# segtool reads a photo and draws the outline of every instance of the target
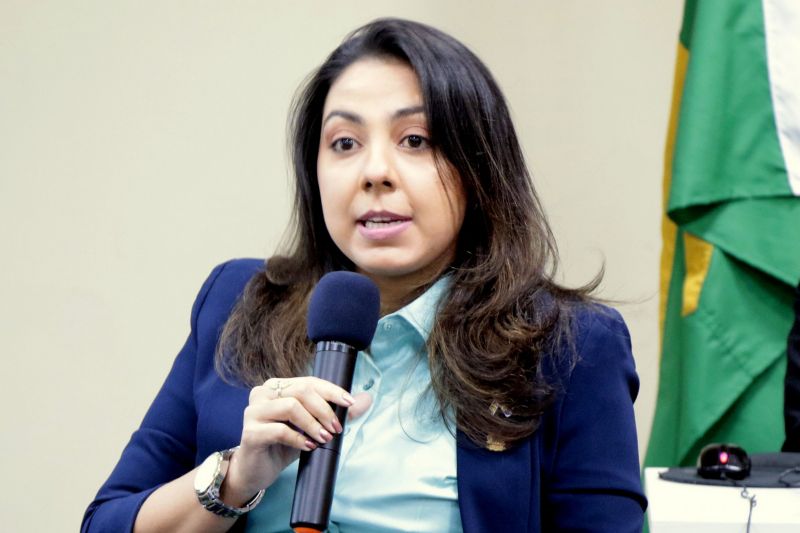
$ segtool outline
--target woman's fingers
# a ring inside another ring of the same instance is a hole
[[[365,413],[370,407],[373,401],[372,395],[366,392],[362,392],[355,395],[354,396],[355,403],[348,409],[348,421],[359,417]]]
[[[354,401],[350,395],[343,389],[329,382],[316,378],[304,378],[292,384],[293,389],[290,393],[292,397],[297,398],[308,411],[313,416],[331,433],[338,433],[342,432],[342,426],[328,402],[349,407]]]
[[[332,432],[325,427],[316,417],[312,415],[301,401],[292,397],[284,397],[269,401],[250,404],[245,410],[245,423],[285,426],[291,425],[303,432],[312,439],[320,443],[329,442],[333,437]]]
[[[326,401],[345,407],[350,407],[354,402],[353,397],[344,389],[328,381],[318,378],[309,376],[300,378],[272,378],[266,381],[263,386],[268,395],[271,393],[271,399],[289,396],[297,397],[301,395],[306,396],[311,389]]]
[[[241,445],[250,448],[263,448],[269,445],[279,444],[299,450],[310,451],[318,447],[317,443],[310,439],[304,434],[283,423],[273,423],[271,424],[245,424],[242,434]]]
[[[320,445],[331,441],[335,433],[341,433],[342,428],[331,405],[349,407],[356,401],[344,389],[327,381],[312,377],[293,378],[273,378],[250,390],[249,403],[244,412],[240,449],[235,453],[230,465],[231,473],[230,479],[226,478],[229,488],[237,494],[251,494],[261,488],[271,485],[283,469],[303,451],[311,451]]]
[[[251,389],[249,405],[245,412],[245,422],[289,424],[303,432],[311,439],[319,443],[326,443],[333,439],[333,435],[342,431],[342,426],[328,402],[348,407],[354,404],[355,399],[343,389],[325,380],[313,377],[273,379]]]

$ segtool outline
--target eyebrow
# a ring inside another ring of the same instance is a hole
[[[323,127],[331,118],[338,116],[343,118],[348,121],[361,125],[364,123],[363,117],[357,114],[352,112],[340,110],[332,110],[325,118],[323,122]],[[399,109],[392,114],[392,120],[395,120],[417,114],[424,113],[424,107],[420,105],[421,106],[413,106]]]
[[[404,117],[417,114],[424,113],[424,107],[420,105],[421,106],[415,106],[406,108],[402,108],[398,110],[392,115],[392,119],[404,118]]]

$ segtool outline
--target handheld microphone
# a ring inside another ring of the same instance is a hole
[[[316,344],[313,376],[327,380],[349,391],[352,385],[357,352],[370,345],[379,319],[380,297],[377,286],[367,277],[353,272],[338,271],[329,273],[322,277],[311,295],[308,312],[308,336]],[[321,444],[312,452],[301,451],[290,523],[296,533],[322,532],[327,528],[341,447],[342,433],[335,436],[329,443]],[[347,408],[330,403],[343,429],[346,422]]]

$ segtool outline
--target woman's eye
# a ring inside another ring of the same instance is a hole
[[[429,141],[424,137],[420,135],[408,135],[401,141],[401,145],[410,148],[415,149],[428,148],[430,145]]]
[[[336,139],[332,144],[332,149],[336,152],[344,152],[352,150],[356,146],[356,142],[353,138],[345,138]]]

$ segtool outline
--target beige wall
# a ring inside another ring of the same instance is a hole
[[[0,3],[0,288],[0,337],[3,351],[0,511],[4,531],[75,531],[83,510],[112,467],[159,386],[187,332],[190,304],[204,277],[216,263],[237,256],[266,256],[275,245],[287,220],[287,174],[284,153],[284,125],[288,102],[299,81],[356,25],[382,15],[399,15],[435,24],[466,42],[487,62],[507,94],[528,157],[561,246],[566,282],[584,282],[605,262],[604,296],[625,302],[619,307],[629,324],[643,386],[636,410],[642,447],[649,432],[657,383],[657,289],[662,158],[681,2],[543,0],[491,3],[483,1],[249,2],[5,1]]]

